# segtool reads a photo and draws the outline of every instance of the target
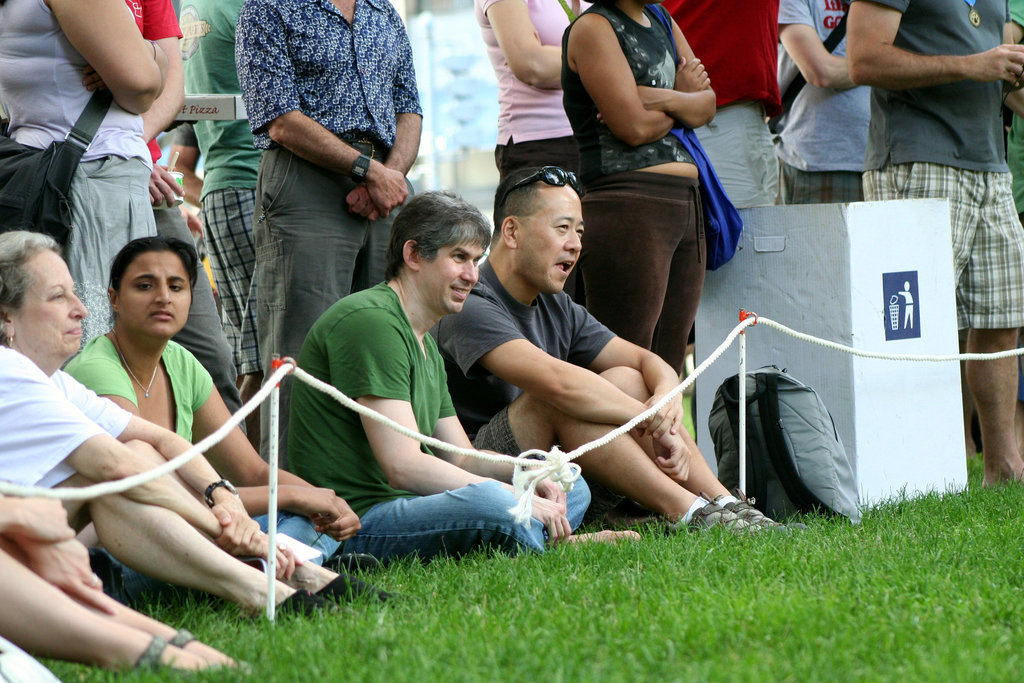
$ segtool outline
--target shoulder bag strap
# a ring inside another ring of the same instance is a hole
[[[676,45],[672,29],[671,18],[666,9],[661,4],[653,4],[648,6],[654,16],[665,29],[668,34],[669,40],[672,46],[674,62],[678,65],[679,59]]]
[[[782,117],[789,111],[795,99],[806,84],[806,80],[798,69],[795,77],[788,86],[782,96],[782,113],[769,120],[769,128],[774,131]],[[839,22],[826,38],[823,44],[826,51],[832,53],[845,36],[846,22],[848,13],[844,13]]]
[[[112,96],[108,89],[100,89],[93,93],[86,107],[66,137],[66,141],[72,142],[84,152],[90,144],[107,112],[112,101]]]

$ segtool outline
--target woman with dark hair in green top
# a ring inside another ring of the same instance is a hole
[[[153,237],[131,241],[117,254],[111,268],[109,295],[115,324],[108,333],[91,340],[66,370],[89,388],[128,411],[196,442],[212,433],[231,417],[209,374],[189,352],[171,340],[188,319],[192,287],[198,275],[197,254],[192,246],[175,238]],[[312,561],[318,565],[333,554],[340,542],[354,535],[360,528],[359,519],[345,501],[329,489],[315,487],[283,469],[279,474],[279,531],[313,546],[322,553]],[[267,463],[261,459],[238,427],[205,454],[208,460],[227,482],[234,482],[245,509],[265,530],[269,495]],[[355,592],[376,591],[352,578]]]

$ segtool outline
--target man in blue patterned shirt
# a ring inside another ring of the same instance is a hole
[[[268,377],[273,354],[297,356],[309,328],[330,305],[348,294],[384,281],[384,260],[393,211],[403,203],[412,189],[405,176],[417,156],[422,120],[409,41],[401,19],[389,0],[245,0],[237,24],[236,51],[238,73],[256,147],[262,150],[256,194],[258,204],[253,234],[256,250],[259,351]],[[287,391],[282,392],[281,415],[289,415]],[[282,424],[280,444],[287,442],[287,424]],[[266,456],[267,440],[265,428],[261,446]]]

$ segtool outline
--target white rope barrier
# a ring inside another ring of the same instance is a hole
[[[681,394],[739,338],[739,419],[740,489],[745,490],[746,412],[746,329],[757,324],[764,325],[802,341],[863,358],[918,362],[985,361],[1024,355],[1024,348],[992,353],[978,353],[935,355],[892,354],[860,350],[794,330],[773,320],[741,311],[740,321],[717,348],[679,384],[651,406],[624,424],[601,437],[564,454],[557,446],[549,450],[530,449],[517,457],[458,447],[404,426],[350,398],[335,387],[314,377],[297,366],[293,359],[275,360],[274,371],[258,392],[217,430],[181,454],[151,470],[121,479],[79,488],[41,488],[0,481],[0,494],[66,500],[84,500],[123,492],[176,470],[221,441],[265,400],[270,397],[270,429],[267,574],[268,586],[266,613],[269,620],[275,621],[277,511],[278,499],[278,465],[279,383],[289,374],[326,394],[344,406],[401,434],[434,448],[495,463],[511,464],[514,468],[512,480],[516,503],[509,511],[518,524],[527,524],[532,516],[532,498],[540,481],[551,478],[565,491],[571,490],[580,473],[580,466],[572,461],[584,454],[608,444],[658,413],[662,408]]]
[[[827,340],[821,339],[805,333],[799,332],[773,320],[750,314],[754,318],[754,323],[770,327],[802,341],[863,358],[886,360],[921,362],[982,361],[995,360],[1024,355],[1024,348],[1013,349],[990,353],[964,353],[940,355],[921,355],[895,354],[865,351]]]
[[[616,429],[567,453],[555,447],[548,451],[533,449],[524,452],[517,457],[458,447],[404,426],[348,397],[333,386],[314,377],[295,365],[293,359],[284,359],[257,393],[221,427],[183,453],[151,470],[122,479],[79,488],[62,488],[50,489],[0,482],[0,494],[68,500],[82,500],[119,493],[174,471],[221,441],[271,394],[286,375],[291,374],[334,399],[349,409],[383,424],[397,432],[431,447],[460,455],[514,466],[513,487],[517,503],[510,511],[519,523],[526,523],[531,517],[533,496],[540,481],[549,477],[568,492],[580,475],[580,467],[573,460],[618,438],[653,416],[684,391],[740,337],[741,354],[740,358],[741,378],[745,373],[745,329],[757,324],[769,327],[802,341],[863,358],[918,362],[985,361],[1024,355],[1024,348],[991,353],[976,353],[933,355],[893,354],[865,351],[796,331],[771,319],[741,312],[741,320],[716,349],[679,384],[650,407]],[[741,401],[745,396],[745,383],[741,380]],[[271,515],[271,523],[276,527],[276,515]],[[276,492],[272,476],[272,499]],[[741,429],[740,438],[744,440],[745,430]],[[745,411],[741,411],[739,419],[743,420]],[[275,446],[277,439],[270,439]]]
[[[221,441],[266,399],[279,381],[292,370],[293,365],[287,364],[272,374],[270,380],[236,413],[219,428],[184,452],[151,470],[120,479],[79,488],[44,488],[20,485],[0,481],[0,494],[24,497],[34,497],[64,500],[84,500],[119,493],[146,483],[176,470]]]
[[[559,483],[564,491],[569,491],[580,474],[580,466],[570,462],[575,456],[566,456],[556,447],[548,451],[533,449],[524,452],[517,457],[458,447],[404,426],[350,398],[332,385],[322,381],[297,366],[294,372],[295,377],[329,396],[348,408],[386,426],[399,433],[431,447],[464,456],[473,457],[490,462],[510,464],[514,466],[513,485],[518,502],[510,511],[518,523],[526,523],[530,518],[532,510],[532,497],[538,484],[547,477]]]

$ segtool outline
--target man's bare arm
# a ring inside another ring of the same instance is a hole
[[[480,358],[478,363],[491,373],[574,418],[600,424],[621,425],[645,409],[643,403],[627,395],[595,372],[555,358],[525,339],[518,339],[503,343]]]
[[[841,90],[848,89],[855,86],[848,73],[846,58],[829,53],[813,27],[806,24],[786,24],[780,26],[780,39],[789,55],[794,61],[805,80],[813,86]]]
[[[354,163],[361,153],[323,126],[301,112],[294,110],[281,115],[268,124],[267,132],[272,140],[302,158],[332,172],[349,175]],[[402,203],[408,193],[404,172],[386,166],[373,159],[366,175],[365,184],[372,195],[386,198],[385,204],[392,208]],[[419,142],[417,135],[415,144],[417,151]],[[399,163],[402,153],[394,162]]]
[[[395,143],[389,153],[384,165],[389,168],[398,171],[404,175],[408,174],[417,157],[421,138],[422,116],[415,113],[399,113],[396,117],[396,138]]]
[[[508,483],[512,480],[513,469],[511,465],[504,463],[496,463],[479,458],[462,456],[446,451],[438,454],[463,469],[477,475]],[[459,420],[456,415],[438,420],[433,437],[461,448],[474,448]],[[515,457],[518,453],[507,454]]]
[[[376,220],[387,216],[408,197],[408,188],[403,184],[401,192],[397,192],[390,184],[380,182],[381,178],[378,174],[371,178],[371,174],[374,170],[372,162],[365,181],[353,189],[346,198],[350,211],[366,217],[370,220]],[[403,179],[415,161],[418,153],[421,132],[422,118],[419,114],[409,113],[399,113],[396,118],[396,141],[384,163],[384,168],[401,173]]]
[[[1024,90],[1019,87],[1024,81],[1024,72],[1017,77],[1020,79],[1013,84],[1016,89],[1007,94],[1003,103],[1008,107],[1018,116],[1024,116]],[[1011,20],[1004,25],[1004,42],[1008,44],[1017,44],[1024,40],[1024,27]]]
[[[388,427],[362,415],[361,421],[371,447],[381,469],[392,487],[423,495],[430,495],[485,481],[484,477],[472,473],[441,457],[433,457],[423,452],[418,441],[394,431]],[[357,399],[359,403],[372,409],[413,430],[418,431],[411,404],[406,401],[369,396],[364,396]],[[438,453],[445,458],[452,457],[446,450]]]
[[[850,76],[854,83],[896,90],[935,86],[965,80],[988,82],[1001,80],[1013,82],[1024,67],[1024,46],[1012,45],[1000,45],[985,52],[969,55],[921,55],[896,47],[894,43],[902,17],[899,11],[864,0],[852,4],[849,12],[847,34],[847,54]]]

